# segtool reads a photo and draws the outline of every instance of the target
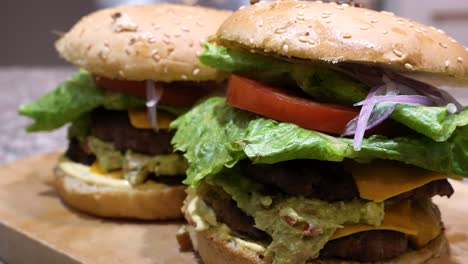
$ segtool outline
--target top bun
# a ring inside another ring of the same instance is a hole
[[[166,82],[179,81],[203,81],[224,79],[225,75],[217,70],[201,66],[197,57],[202,51],[200,43],[215,33],[220,24],[229,16],[232,12],[199,7],[168,4],[158,4],[145,6],[123,6],[101,10],[84,17],[67,33],[56,42],[56,49],[63,58],[79,67],[85,68],[94,74],[114,79],[132,80],[136,81],[147,80],[154,80]]]
[[[262,2],[244,8],[236,12],[222,24],[217,34],[217,42],[223,46],[242,48],[259,52],[272,53],[292,58],[324,61],[332,63],[346,62],[370,64],[377,64],[394,70],[411,74],[418,73],[425,73],[436,74],[445,79],[456,79],[459,84],[468,82],[468,52],[464,47],[441,31],[407,19],[402,18],[388,12],[378,12],[362,8],[358,8],[343,4],[285,0],[286,1]]]

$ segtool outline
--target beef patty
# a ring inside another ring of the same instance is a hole
[[[111,111],[99,109],[92,113],[91,135],[106,142],[113,143],[116,148],[123,151],[130,150],[140,153],[150,155],[161,155],[173,153],[173,149],[170,143],[174,133],[166,130],[160,130],[157,132],[147,129],[140,129],[134,128],[131,124],[126,111]]]
[[[87,165],[91,165],[96,159],[95,155],[85,150],[85,149],[77,139],[70,139],[69,143],[68,148],[65,153],[65,156],[69,158],[71,160],[75,162]]]
[[[345,171],[341,163],[312,160],[293,160],[274,164],[256,164],[244,163],[248,176],[261,183],[279,190],[285,193],[293,195],[300,195],[331,202],[336,201],[347,201],[359,196],[357,188],[352,175]]]
[[[245,168],[245,172],[250,177],[263,184],[267,185],[270,190],[278,190],[281,192],[292,195],[300,195],[321,200],[330,202],[341,201],[348,201],[360,196],[357,187],[351,174],[344,169],[341,163],[310,160],[294,160],[273,164],[251,164],[247,162],[241,164]],[[450,197],[454,191],[449,182],[445,179],[437,180],[413,190],[399,195],[391,199],[398,201],[406,199],[420,198],[425,199],[437,195]]]
[[[369,231],[358,233],[328,242],[320,253],[320,258],[335,258],[363,262],[372,262],[381,261],[397,257],[404,253],[408,248],[408,238],[402,233],[394,231],[380,230],[372,230],[374,231]]]

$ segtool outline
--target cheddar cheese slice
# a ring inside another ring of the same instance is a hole
[[[118,170],[109,172],[104,172],[100,167],[98,162],[96,161],[91,165],[90,170],[90,172],[98,175],[115,179],[122,179],[123,177],[123,172],[122,170]]]
[[[389,161],[375,161],[369,164],[347,163],[346,167],[351,173],[354,179],[361,198],[377,202],[381,202],[398,195],[412,190],[422,186],[433,181],[448,178],[446,174],[425,170],[414,166],[410,166]]]
[[[413,235],[417,235],[418,229],[413,220],[411,206],[411,202],[407,200],[392,205],[386,206],[384,219],[381,226],[374,226],[362,224],[357,224],[347,225],[343,228],[337,230],[332,238],[332,239],[336,239],[347,236],[357,233],[366,231],[377,230],[389,230],[401,232],[407,234]]]
[[[332,240],[340,238],[361,232],[376,230],[387,230],[400,232],[406,234],[413,245],[417,248],[421,248],[434,239],[441,233],[442,228],[442,224],[440,220],[440,214],[437,208],[430,200],[420,201],[411,201],[407,200],[392,205],[386,206],[384,219],[381,226],[373,226],[361,224],[346,225],[345,227],[337,230],[332,238]]]
[[[131,125],[136,128],[141,129],[152,129],[152,127],[148,120],[147,110],[129,110],[128,113]],[[166,112],[162,111],[158,111],[157,114],[157,125],[159,129],[168,129],[170,125],[170,124],[175,118],[174,116]]]

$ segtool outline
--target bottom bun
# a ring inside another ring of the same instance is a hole
[[[74,177],[68,175],[61,169],[57,167],[54,185],[58,193],[65,203],[83,212],[97,216],[103,217],[132,219],[149,220],[166,220],[182,218],[181,208],[186,195],[185,191],[186,187],[182,185],[178,186],[153,187],[149,186],[144,188],[126,189],[103,186],[92,185]]]
[[[198,252],[205,264],[225,263],[226,264],[267,264],[272,262],[262,259],[259,255],[252,251],[245,249],[234,242],[225,241],[220,238],[215,227],[206,231],[198,232],[191,236],[192,242],[197,248]],[[425,247],[416,251],[409,251],[394,259],[378,262],[384,264],[404,264],[436,263],[440,257],[449,254],[449,244],[443,232]],[[312,260],[306,263],[317,264],[343,264],[360,263],[358,262],[340,260],[328,259],[326,260]]]

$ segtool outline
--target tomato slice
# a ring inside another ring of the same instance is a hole
[[[165,88],[160,102],[163,104],[179,107],[189,107],[193,105],[202,98],[205,97],[214,92],[216,85],[212,88],[209,83],[205,86],[201,83],[185,82],[177,82],[173,83],[157,83]],[[135,96],[146,98],[146,86],[145,81],[132,81],[111,79],[99,76],[95,76],[95,82],[100,86],[106,89],[125,94]]]
[[[256,81],[233,75],[230,79],[228,84],[227,99],[227,104],[231,106],[245,110],[279,121],[292,123],[304,128],[334,134],[341,134],[344,130],[349,121],[356,117],[360,112],[356,109],[332,104],[320,103],[296,96],[289,92],[265,85]]]

